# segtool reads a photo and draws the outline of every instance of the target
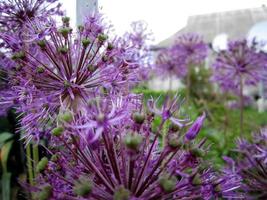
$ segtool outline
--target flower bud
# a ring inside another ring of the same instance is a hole
[[[180,127],[177,125],[173,123],[171,123],[169,127],[169,130],[173,131],[171,132],[176,132],[180,130]]]
[[[65,38],[67,38],[69,33],[73,30],[70,28],[61,28],[60,30],[59,28],[59,33]]]
[[[47,157],[43,157],[38,163],[36,167],[37,172],[40,172],[44,171],[48,163],[48,158]]]
[[[46,45],[46,41],[45,40],[41,40],[37,42],[37,44],[43,51],[45,49]]]
[[[107,62],[108,60],[108,56],[104,55],[102,58],[103,63],[104,62]]]
[[[64,16],[66,17],[62,17],[62,20],[63,24],[64,24],[68,26],[70,21],[70,17]]]
[[[108,38],[108,36],[104,34],[99,34],[98,36],[98,40],[100,43],[104,43]]]
[[[194,148],[190,151],[194,156],[199,157],[203,157],[205,154],[205,152],[201,149],[198,148]]]
[[[120,186],[115,192],[113,198],[113,200],[129,200],[130,196],[130,194],[129,190],[126,189],[122,186]]]
[[[64,128],[60,126],[59,126],[55,128],[51,131],[52,133],[52,135],[57,137],[61,136],[64,130]]]
[[[200,176],[201,175],[197,174],[193,177],[192,182],[192,184],[195,185],[201,185],[202,181]]]
[[[137,134],[132,134],[130,133],[126,135],[124,139],[124,144],[125,142],[126,147],[132,150],[138,150],[139,147],[142,142],[143,138],[141,135]]]
[[[198,117],[197,119],[190,128],[185,135],[186,140],[190,141],[191,140],[195,139],[195,138],[199,132],[202,127],[203,124],[206,116],[205,112],[204,114],[203,112],[202,116]]]
[[[97,68],[95,65],[91,64],[90,63],[87,67],[87,68],[90,72],[94,72]]]
[[[87,48],[88,46],[91,42],[88,38],[83,38],[82,41],[81,41],[84,48]]]
[[[175,176],[170,176],[167,174],[162,176],[159,179],[159,183],[162,189],[167,193],[173,191],[175,189],[177,180],[176,180]]]
[[[53,162],[57,162],[59,158],[59,155],[58,154],[54,154],[54,156],[53,154],[50,160]]]
[[[109,51],[113,49],[114,48],[113,44],[109,43],[108,42],[107,50],[109,50]]]
[[[41,200],[46,200],[50,199],[50,198],[52,194],[52,187],[51,185],[47,185],[45,186],[44,186],[38,196],[38,199]]]
[[[80,196],[85,197],[89,194],[91,193],[93,186],[92,181],[82,177],[80,177],[78,181],[75,184],[73,188],[73,192],[77,195]]]
[[[73,116],[71,112],[70,111],[66,111],[63,113],[58,115],[58,118],[60,121],[69,123],[73,120]]]
[[[61,47],[59,47],[58,49],[58,53],[59,52],[62,54],[66,54],[68,52],[68,48],[65,46]]]
[[[132,117],[133,117],[133,120],[138,124],[143,124],[143,123],[145,119],[145,115],[141,113],[135,112]]]
[[[83,25],[79,25],[78,28],[78,29],[81,33],[84,29],[84,26]]]
[[[44,67],[40,66],[39,65],[36,69],[37,73],[42,74],[40,73],[44,73],[45,70]]]

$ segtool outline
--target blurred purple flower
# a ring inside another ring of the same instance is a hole
[[[213,75],[212,80],[219,84],[222,89],[227,90],[237,91],[240,87],[241,83],[240,84],[241,79],[244,85],[253,85],[257,84],[261,80],[266,79],[263,72],[266,67],[267,63],[267,56],[263,53],[257,51],[256,47],[252,44],[248,44],[247,40],[238,40],[236,41],[230,41],[228,44],[228,49],[224,51],[220,51],[217,55],[216,59],[213,65]]]

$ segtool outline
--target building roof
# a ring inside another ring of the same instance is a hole
[[[165,47],[170,45],[174,42],[176,35],[183,34],[183,33],[192,32],[197,33],[203,36],[206,42],[211,43],[216,36],[223,33],[227,34],[228,38],[231,39],[244,38],[253,25],[259,22],[267,20],[267,7],[263,6],[262,7],[249,9],[238,10],[222,12],[206,14],[200,15],[190,16],[187,21],[187,26],[180,30],[172,36],[161,42],[157,46],[161,47]]]

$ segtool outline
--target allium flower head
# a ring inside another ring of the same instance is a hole
[[[192,65],[198,65],[202,63],[206,59],[208,52],[208,47],[203,40],[201,36],[193,33],[186,33],[188,34],[178,35],[175,41],[170,47],[160,50],[158,57],[157,56],[156,66],[159,71],[159,74],[166,73],[169,75],[174,75],[179,78],[185,77],[188,72],[188,68]]]
[[[238,40],[236,41],[230,41],[228,44],[228,49],[224,51],[220,51],[217,55],[216,59],[213,65],[213,80],[219,84],[224,90],[231,90],[236,91],[240,86],[240,80],[246,85],[254,85],[261,80],[266,79],[263,72],[266,67],[266,56],[262,52],[258,52],[256,48],[252,43],[252,45],[248,44],[247,40]]]
[[[172,76],[174,75],[179,78],[185,77],[187,73],[186,61],[186,57],[184,54],[184,52],[178,52],[173,49],[175,48],[170,47],[168,48],[161,49],[157,57],[156,64],[155,62],[157,72],[162,76],[166,75],[167,76]]]
[[[203,62],[206,58],[208,54],[208,47],[201,36],[195,33],[186,33],[182,35],[178,35],[174,44],[173,47],[176,51],[183,51],[186,57],[187,64],[199,64]]]
[[[31,38],[31,44],[26,48],[22,46],[18,49],[12,45],[12,39],[5,33],[1,34],[2,39],[10,45],[14,52],[12,58],[19,67],[13,70],[8,72],[9,80],[17,80],[15,85],[12,88],[14,99],[18,97],[19,101],[17,109],[22,113],[21,123],[24,129],[31,132],[33,129],[37,138],[39,137],[37,129],[42,129],[47,122],[52,120],[59,112],[61,108],[68,109],[75,112],[83,112],[90,98],[103,94],[116,94],[123,95],[128,93],[129,86],[137,81],[135,70],[139,67],[136,63],[132,63],[128,58],[132,51],[131,48],[123,49],[116,40],[109,39],[107,35],[107,31],[100,15],[96,14],[86,19],[84,26],[80,26],[76,34],[73,29],[69,26],[69,17],[62,17],[63,24],[61,27],[57,27],[54,21],[44,22],[37,21],[36,23],[32,22],[28,27],[28,33]],[[4,96],[3,101],[11,97]]]
[[[53,16],[54,15],[63,15],[63,12],[61,10],[61,5],[58,0],[1,0],[0,3],[0,11],[1,9],[0,18],[0,30],[3,31],[20,31],[22,30],[18,30],[23,27],[26,21],[30,21],[34,19],[45,20],[49,17]]]
[[[159,147],[159,138],[164,123],[160,125],[155,133],[151,132],[152,125],[154,118],[152,114],[147,114],[139,108],[134,111],[135,115],[129,115],[123,118],[123,123],[109,123],[109,125],[104,127],[102,132],[94,143],[87,137],[82,137],[89,131],[83,127],[76,127],[71,124],[76,123],[83,123],[87,126],[89,125],[78,115],[74,115],[70,126],[69,122],[61,124],[61,129],[56,130],[58,134],[54,134],[50,148],[53,154],[47,163],[45,158],[41,165],[40,172],[37,178],[37,185],[32,188],[38,198],[43,194],[46,188],[50,188],[47,194],[47,199],[137,199],[141,200],[174,199],[189,199],[234,198],[238,197],[236,191],[240,185],[239,179],[234,179],[235,174],[221,172],[216,172],[209,167],[204,167],[202,157],[206,150],[204,147],[204,141],[194,143],[190,141],[186,144],[183,144],[185,131],[191,126],[189,124],[177,129],[173,127],[169,127],[166,142],[162,148]],[[97,113],[91,113],[96,118],[100,115]],[[137,118],[137,111],[142,118]],[[98,130],[92,126],[93,131]],[[160,110],[166,110],[166,105],[165,108]]]

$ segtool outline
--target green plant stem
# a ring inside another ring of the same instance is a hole
[[[38,145],[37,144],[33,144],[32,146],[33,154],[34,170],[33,169],[34,175],[35,178],[37,174],[36,170],[36,167],[39,161],[39,152]]]
[[[239,91],[240,95],[239,93],[240,103],[240,135],[243,134],[243,120],[244,122],[243,117],[244,103],[243,88],[243,80],[241,75],[240,80],[240,93]]]
[[[191,79],[190,81],[191,75],[191,66],[192,65],[188,64],[188,70],[186,78],[186,103],[188,107],[189,105],[190,91],[191,83]]]
[[[27,146],[26,144],[26,149],[27,163],[28,173],[28,177],[30,185],[33,185],[34,184],[33,179],[33,171],[31,157],[31,147],[29,143]]]

